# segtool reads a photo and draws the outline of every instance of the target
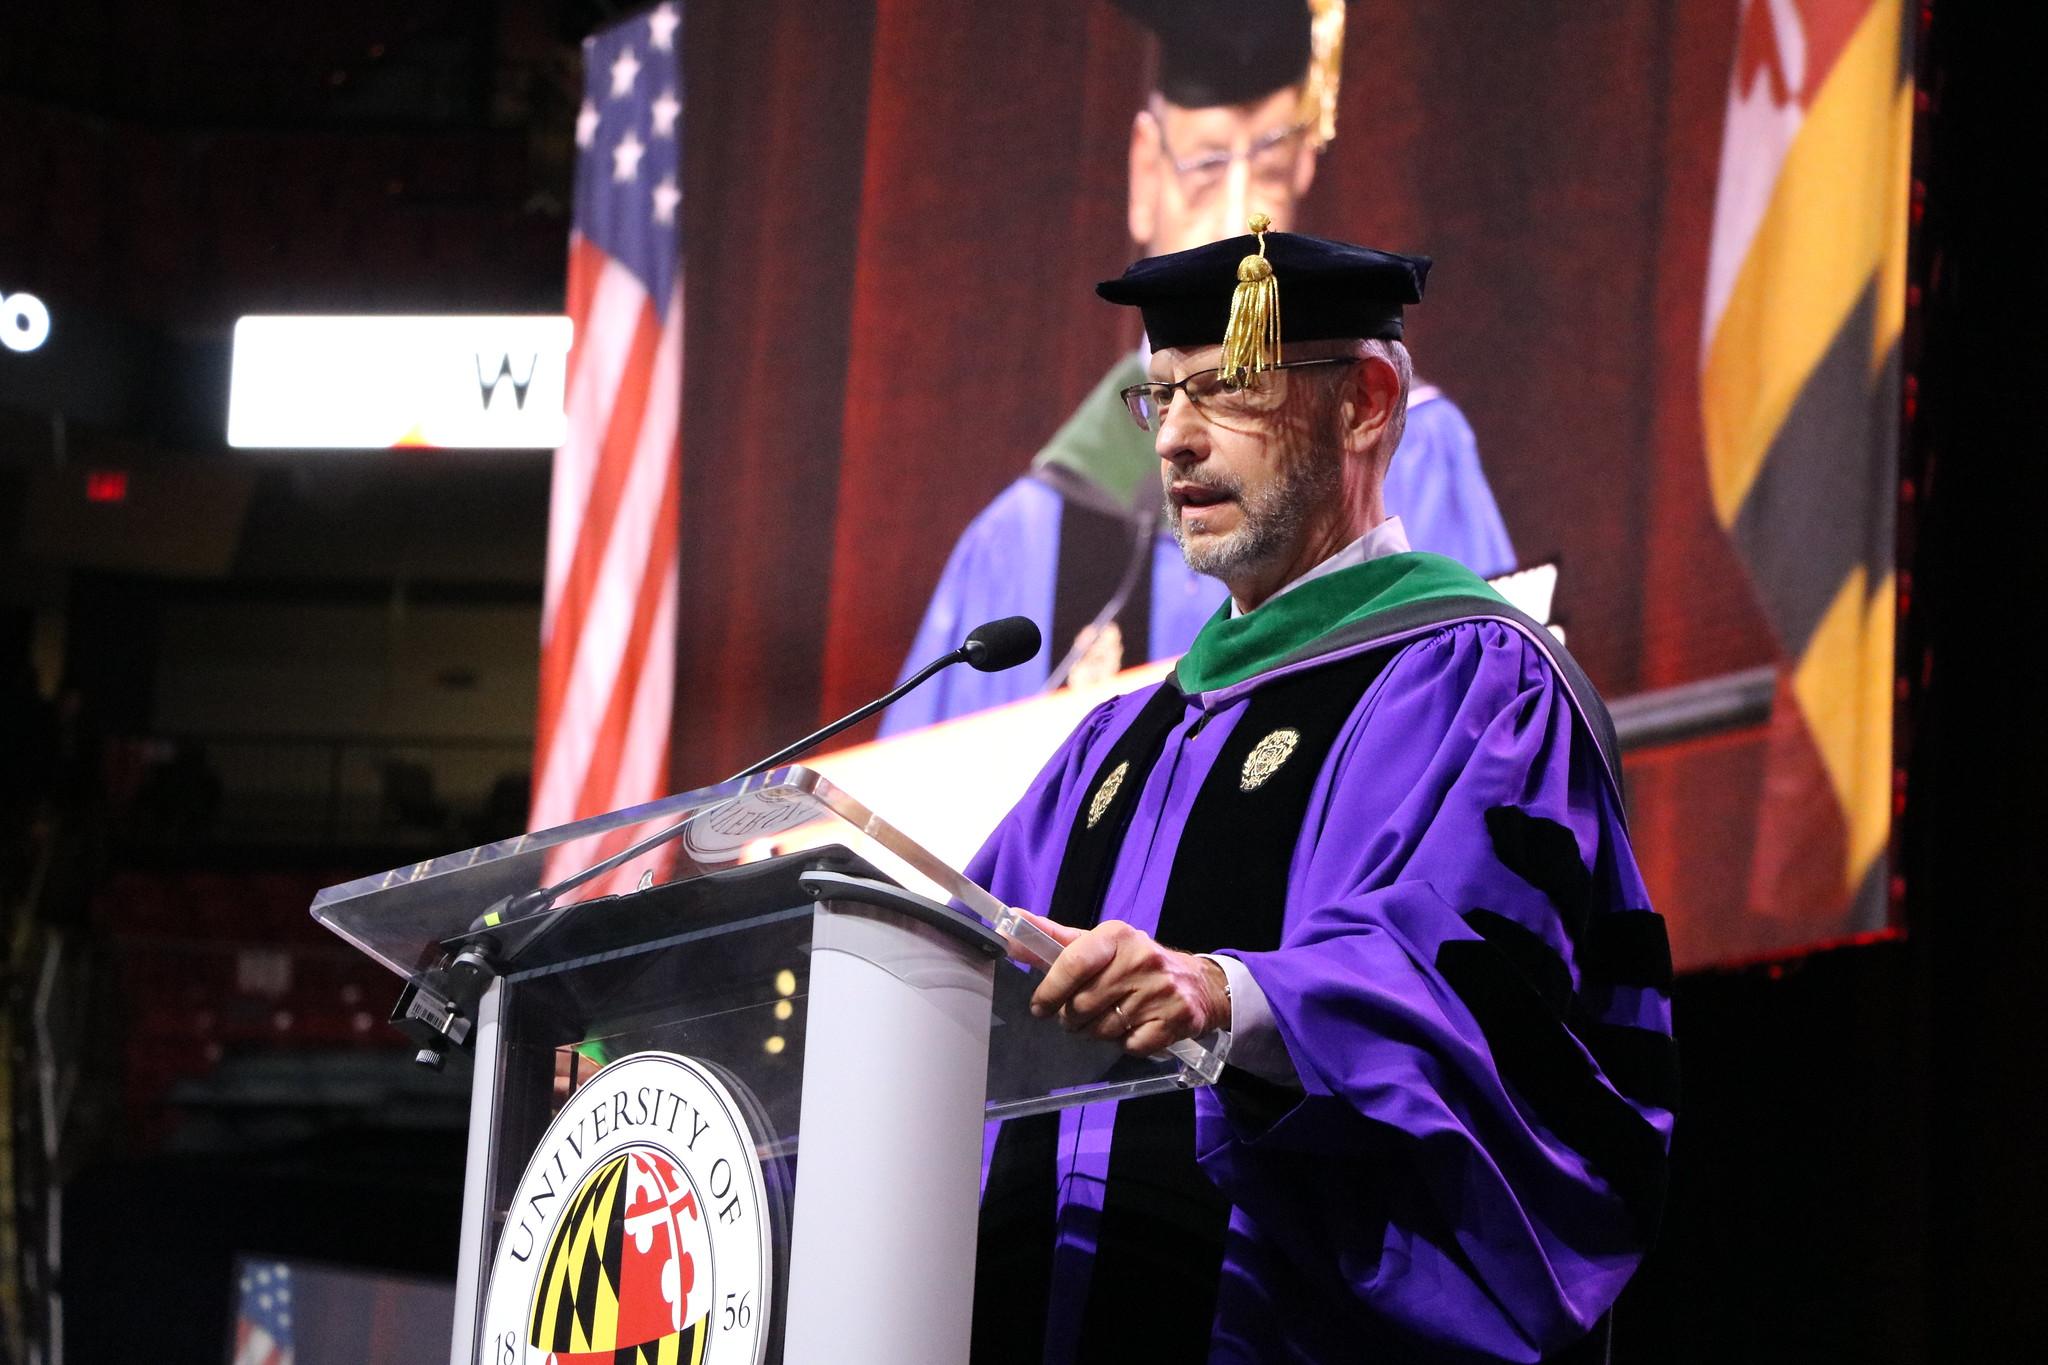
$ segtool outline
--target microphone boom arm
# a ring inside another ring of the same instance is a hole
[[[944,669],[963,662],[983,672],[1011,667],[1035,655],[1042,642],[1036,625],[1025,618],[1013,617],[982,624],[970,633],[959,647],[935,659],[889,692],[724,780],[728,784],[771,770],[890,705]],[[695,817],[693,813],[616,853],[557,882],[505,899],[479,917],[472,928],[496,928],[544,911],[562,895],[678,837]]]
[[[734,775],[725,781],[731,781],[759,774],[775,767],[890,705],[946,667],[968,660],[967,648],[963,646],[934,660],[909,679],[886,694]]]
[[[694,811],[624,849],[554,883],[504,897],[477,916],[459,949],[452,945],[439,964],[409,981],[391,1016],[392,1023],[421,1046],[415,1060],[438,1071],[449,1046],[461,1046],[467,1039],[479,999],[490,982],[502,971],[501,950],[516,958],[519,947],[505,948],[489,930],[503,930],[549,911],[561,896],[681,836],[700,812]],[[1011,667],[1035,655],[1041,644],[1038,628],[1024,617],[1012,617],[978,626],[959,647],[935,659],[886,694],[726,779],[722,785],[765,773],[888,706],[943,669],[964,661],[982,672]]]
[[[559,897],[679,837],[695,816],[694,812],[618,852],[551,885],[531,891],[508,902],[504,909],[484,918],[480,927],[494,927],[544,910]],[[930,662],[913,677],[881,697],[724,780],[720,785],[764,773],[888,706],[944,668],[967,659],[965,646]]]

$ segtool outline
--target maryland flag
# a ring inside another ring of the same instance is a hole
[[[548,1245],[537,1280],[529,1322],[529,1343],[552,1365],[700,1365],[709,1331],[711,1257],[701,1208],[674,1163],[662,1153],[634,1147],[595,1166],[572,1196]]]
[[[1783,649],[1749,901],[1752,912],[1788,921],[1777,943],[1878,928],[1884,921],[1890,806],[1894,608],[1894,528],[1912,87],[1907,15],[1900,0],[1743,0],[1725,125],[1706,294],[1701,387],[1706,458],[1714,510],[1738,549]]]

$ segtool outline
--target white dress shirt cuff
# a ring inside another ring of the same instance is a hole
[[[1298,1074],[1280,1034],[1268,1000],[1249,968],[1237,958],[1219,954],[1199,955],[1216,963],[1225,975],[1231,998],[1231,1021],[1225,1055],[1228,1062],[1264,1080],[1285,1085],[1299,1085]]]

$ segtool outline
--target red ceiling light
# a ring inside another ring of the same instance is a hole
[[[105,504],[126,502],[129,478],[126,470],[94,470],[86,473],[85,494],[89,502]]]

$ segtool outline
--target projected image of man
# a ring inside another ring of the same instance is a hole
[[[884,720],[886,735],[1034,695],[1052,680],[1083,682],[1184,651],[1223,596],[1218,583],[1189,569],[1158,515],[1152,448],[1125,416],[1117,393],[1145,376],[1143,346],[1120,357],[1015,481],[971,522],[956,544],[906,657],[903,677],[982,619],[1024,614],[1039,624],[1049,644],[1043,661],[1001,674],[947,676],[894,706]],[[1132,118],[1127,155],[1129,236],[1142,255],[1169,253],[1241,232],[1248,213],[1264,212],[1277,230],[1291,229],[1333,132],[1344,15],[1343,1],[1115,0],[1157,37],[1158,66],[1152,94]],[[1416,547],[1446,554],[1487,577],[1515,568],[1515,555],[1465,417],[1440,389],[1419,381],[1410,392],[1406,437],[1386,476],[1388,505]]]

